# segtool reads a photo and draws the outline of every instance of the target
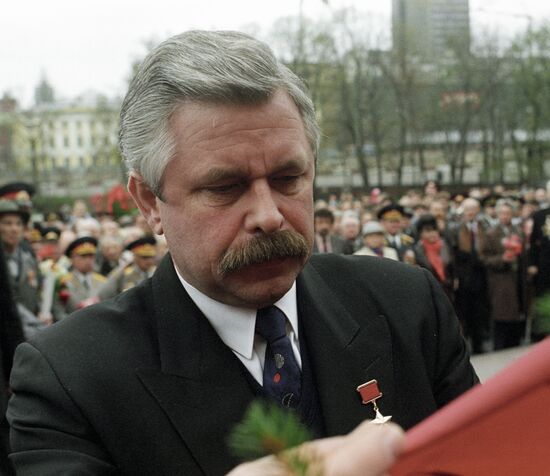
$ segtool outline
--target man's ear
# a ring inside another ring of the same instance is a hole
[[[160,235],[164,232],[163,231],[160,214],[158,199],[151,189],[139,174],[135,172],[131,172],[128,181],[128,190],[138,207],[140,211],[147,221],[149,226],[155,234]]]

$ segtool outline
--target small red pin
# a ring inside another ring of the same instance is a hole
[[[377,424],[381,424],[385,423],[391,419],[391,416],[383,416],[380,412],[378,407],[375,401],[383,395],[380,391],[378,385],[377,380],[373,379],[357,387],[357,391],[361,395],[362,403],[366,405],[372,402],[375,413],[375,419],[372,420],[372,423]]]

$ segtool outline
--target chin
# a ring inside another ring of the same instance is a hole
[[[299,271],[300,270],[282,275],[265,277],[256,276],[252,276],[248,279],[243,279],[243,275],[237,276],[235,275],[228,279],[226,290],[233,296],[235,305],[254,308],[260,308],[272,304],[282,298],[291,288]]]

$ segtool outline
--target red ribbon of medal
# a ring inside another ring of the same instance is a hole
[[[373,379],[357,387],[357,391],[360,395],[362,399],[362,403],[366,405],[372,403],[375,413],[375,417],[371,423],[376,424],[381,424],[385,423],[391,419],[391,416],[383,416],[380,411],[377,405],[376,400],[380,398],[383,395],[378,386],[377,380]]]

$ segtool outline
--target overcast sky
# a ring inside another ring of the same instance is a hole
[[[0,11],[0,93],[8,91],[27,107],[32,101],[34,88],[44,73],[59,97],[73,97],[87,90],[94,90],[112,96],[123,93],[131,62],[144,54],[143,41],[152,38],[162,39],[190,28],[217,29],[238,29],[251,24],[257,24],[262,32],[267,32],[276,19],[285,16],[298,16],[300,0],[119,0],[17,0],[4,2]],[[470,0],[472,26],[474,31],[485,25],[508,34],[526,28],[530,17],[534,25],[543,20],[550,20],[550,3],[543,0]],[[303,13],[314,20],[327,17],[336,9],[352,6],[360,11],[368,13],[389,37],[390,28],[391,0],[328,0],[328,7],[320,0],[303,0]]]

